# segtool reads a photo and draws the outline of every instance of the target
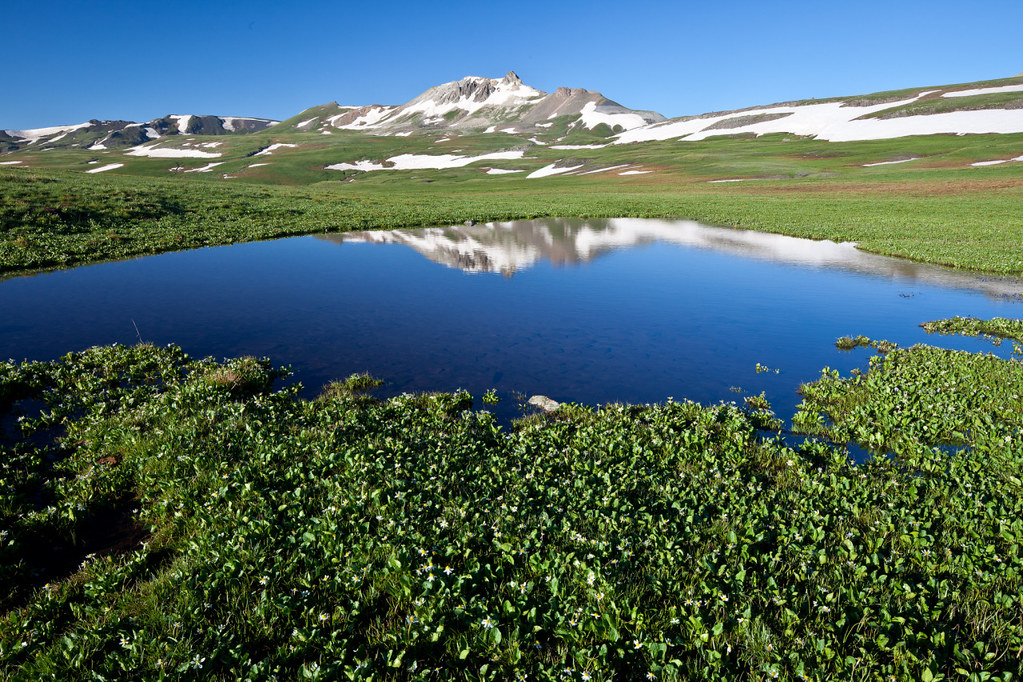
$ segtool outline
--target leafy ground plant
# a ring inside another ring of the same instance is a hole
[[[3,616],[0,620],[0,675],[12,679],[517,679],[555,680],[810,679],[1014,679],[1023,645],[1019,542],[1023,529],[1019,478],[1023,447],[1017,437],[994,446],[1006,426],[989,426],[975,448],[944,455],[943,466],[909,466],[884,458],[853,467],[843,449],[810,439],[795,449],[757,426],[764,416],[731,405],[573,406],[505,432],[487,412],[473,412],[468,394],[403,395],[382,402],[341,390],[308,402],[272,385],[282,373],[263,360],[196,361],[172,346],[98,348],[50,363],[0,364],[0,405],[5,413],[2,467]],[[80,518],[97,518],[110,507],[126,522],[116,545],[82,538]],[[74,561],[29,560],[29,547],[56,538]],[[250,391],[216,379],[243,373]]]

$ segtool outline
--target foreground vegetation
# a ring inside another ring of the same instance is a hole
[[[805,404],[797,422],[825,438],[787,444],[763,401],[706,407],[688,402],[592,409],[567,405],[504,430],[466,394],[399,396],[382,402],[356,393],[374,383],[365,375],[331,386],[314,402],[296,398],[296,389],[272,390],[282,371],[258,360],[193,360],[174,347],[95,348],[51,363],[0,364],[0,397],[5,435],[0,463],[3,603],[0,629],[0,675],[15,679],[517,679],[561,680],[728,679],[1014,679],[1023,656],[1021,430],[1019,361],[917,348],[890,350],[863,376],[826,376],[803,389]],[[844,439],[894,455],[852,466]]]

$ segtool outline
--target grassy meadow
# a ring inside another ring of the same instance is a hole
[[[202,168],[208,159],[116,158],[127,166],[95,176],[68,168],[87,169],[97,152],[57,150],[21,155],[30,166],[0,168],[0,276],[158,252],[299,234],[413,227],[552,216],[633,217],[674,217],[816,239],[852,241],[868,252],[959,268],[1003,274],[1023,274],[1020,162],[981,167],[969,166],[978,161],[1016,158],[1023,149],[1023,135],[940,136],[852,143],[828,143],[770,135],[760,139],[724,138],[687,144],[661,142],[559,151],[533,145],[527,159],[492,162],[507,171],[521,166],[523,174],[486,175],[491,162],[443,170],[332,171],[323,167],[342,158],[382,159],[397,152],[394,138],[339,133],[352,143],[277,149],[271,155],[224,161],[215,174],[177,172],[178,167]],[[434,139],[400,138],[404,153],[476,155],[515,144],[515,137],[497,132],[438,143]],[[274,137],[259,133],[230,140],[240,155],[283,140],[302,141],[302,132]],[[581,166],[583,174],[526,179],[525,173],[555,162]],[[650,172],[622,177],[615,171],[591,172],[626,165]],[[267,164],[249,169],[254,159]]]
[[[0,679],[431,680],[1016,680],[1023,660],[1023,397],[1020,360],[857,338],[839,343],[876,349],[868,370],[845,376],[828,369],[801,390],[802,404],[788,432],[761,397],[742,404],[570,405],[501,428],[487,409],[495,395],[423,394],[379,400],[360,392],[374,383],[363,375],[330,385],[313,401],[279,385],[287,358],[212,360],[151,346],[95,348],[50,363],[0,361]],[[1001,275],[1023,275],[1023,164],[970,165],[1023,155],[1023,135],[940,136],[832,144],[780,135],[560,150],[505,133],[400,138],[295,132],[292,120],[261,133],[226,138],[216,172],[194,172],[210,159],[145,158],[79,149],[29,150],[12,155],[23,164],[0,167],[0,278],[144,254],[301,234],[412,227],[552,216],[669,217],[857,244],[869,252]],[[325,165],[411,153],[476,155],[523,145],[524,158],[439,170],[330,171]],[[927,331],[1023,342],[1018,320],[930,321]],[[592,174],[526,178],[526,174],[558,161]],[[114,161],[125,167],[88,175],[89,167]],[[604,169],[625,164],[646,173],[626,176]],[[854,466],[851,447],[877,455]],[[248,157],[274,143],[299,144]],[[577,145],[602,141],[577,132]],[[487,176],[490,167],[522,173]]]

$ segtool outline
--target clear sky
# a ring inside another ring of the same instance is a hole
[[[1023,0],[862,0],[842,2],[792,0],[756,1],[635,0],[631,2],[524,0],[512,3],[376,0],[316,2],[180,0],[166,3],[35,0],[7,8],[1,46],[0,129],[21,129],[82,122],[91,118],[145,121],[171,113],[238,115],[284,119],[322,102],[402,104],[431,86],[470,75],[500,77],[514,69],[526,84],[549,92],[560,86],[591,88],[630,108],[655,110],[670,117],[805,98],[860,94],[881,90],[1001,78],[1023,72]]]

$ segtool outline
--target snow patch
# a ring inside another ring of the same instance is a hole
[[[577,170],[583,166],[583,164],[570,167],[556,167],[556,164],[551,164],[526,175],[527,179],[551,176],[565,173]]]
[[[108,148],[100,142],[98,142],[85,149],[92,151],[100,151],[105,150]]]
[[[524,152],[520,150],[489,153],[477,156],[464,156],[452,154],[434,155],[410,154],[403,154],[386,159],[393,165],[387,167],[382,163],[365,160],[361,160],[354,163],[342,163],[329,165],[324,168],[331,170],[356,170],[363,171],[386,170],[410,170],[443,169],[463,167],[472,163],[485,160],[498,160],[519,159],[523,158]]]
[[[737,179],[722,179],[707,181],[710,183],[725,183],[738,182],[742,182],[748,180],[745,178],[739,178]]]
[[[142,156],[156,158],[216,158],[223,155],[218,152],[207,152],[193,149],[165,148],[140,145],[132,148],[125,155],[136,156]]]
[[[629,170],[617,174],[621,176],[634,175],[646,174],[654,171],[648,170]]]
[[[124,163],[113,163],[96,168],[85,171],[85,172],[90,174],[99,173],[119,168],[124,166]]]
[[[502,169],[492,168],[488,170],[487,169],[486,174],[491,175],[495,175],[515,173],[523,172],[522,170],[508,169]]]
[[[255,163],[250,165],[246,167],[249,168],[253,168],[263,166],[272,165],[269,163]]]
[[[84,123],[67,126],[57,126],[34,129],[20,130],[5,130],[4,132],[11,136],[27,142],[28,144],[32,144],[45,137],[56,135],[62,136],[79,129],[85,128],[91,125],[88,121]]]
[[[404,131],[406,132],[401,132],[395,133],[395,136],[400,137],[407,137],[411,135],[413,131]]]
[[[192,115],[172,115],[168,117],[177,121],[177,128],[180,134],[187,134],[187,127],[193,117]]]
[[[1002,164],[1007,163],[1009,160],[995,160],[976,162],[969,165],[976,167],[990,166]]]
[[[862,107],[842,106],[841,102],[769,107],[742,112],[746,116],[789,114],[782,117],[729,129],[729,133],[751,133],[758,135],[773,133],[790,133],[830,141],[852,141],[895,138],[909,136],[948,133],[973,134],[1023,132],[1023,117],[1018,110],[1001,109],[951,112],[884,119],[870,118],[858,120],[862,116],[916,101],[916,96],[905,100]],[[716,122],[735,116],[733,112],[725,115],[683,120],[669,121],[627,131],[616,136],[614,144],[673,139],[699,140],[721,134],[721,130],[705,130]]]
[[[275,150],[281,148],[293,148],[298,146],[296,144],[286,143],[274,143],[262,150],[253,155],[255,156],[266,155],[271,153]]]
[[[12,161],[4,161],[0,162],[0,165],[13,165],[20,164],[24,161],[20,160],[16,160]]]
[[[239,123],[241,122],[256,121],[265,122],[269,127],[280,122],[275,120],[249,117],[229,117],[219,117],[225,130],[229,132],[236,132],[239,128]]]
[[[212,171],[214,167],[221,165],[226,162],[212,162],[201,168],[190,169],[183,171],[186,173],[198,172],[203,173]]]
[[[609,172],[626,168],[627,168],[634,164],[621,164],[608,167],[601,168],[580,173],[579,172],[580,177],[582,175],[594,174],[598,173]]]
[[[976,95],[981,94],[990,94],[1012,92],[1018,92],[1023,91],[1023,84],[1010,85],[986,88],[977,88],[943,93],[941,97],[959,97]]]
[[[343,162],[345,163],[334,164],[325,166],[325,170],[354,170],[366,172],[380,170],[385,170],[389,169],[381,163],[367,160],[360,160],[353,163]]]
[[[303,128],[308,126],[317,120],[318,117],[314,117],[314,118],[306,120],[301,122],[296,125],[297,128]]]
[[[345,125],[335,125],[336,121],[346,115],[348,111],[329,117],[325,122],[340,129],[356,129],[374,126],[392,113],[394,108],[388,107],[373,106],[368,110],[350,123]]]
[[[877,162],[865,164],[861,165],[864,167],[873,167],[878,166],[898,164],[919,160],[922,157],[914,157],[905,159]]]
[[[598,111],[596,102],[587,102],[581,110],[581,120],[584,127],[591,129],[602,123],[606,124],[613,129],[617,124],[627,130],[644,126],[648,123],[640,115],[631,113],[606,113]]]

